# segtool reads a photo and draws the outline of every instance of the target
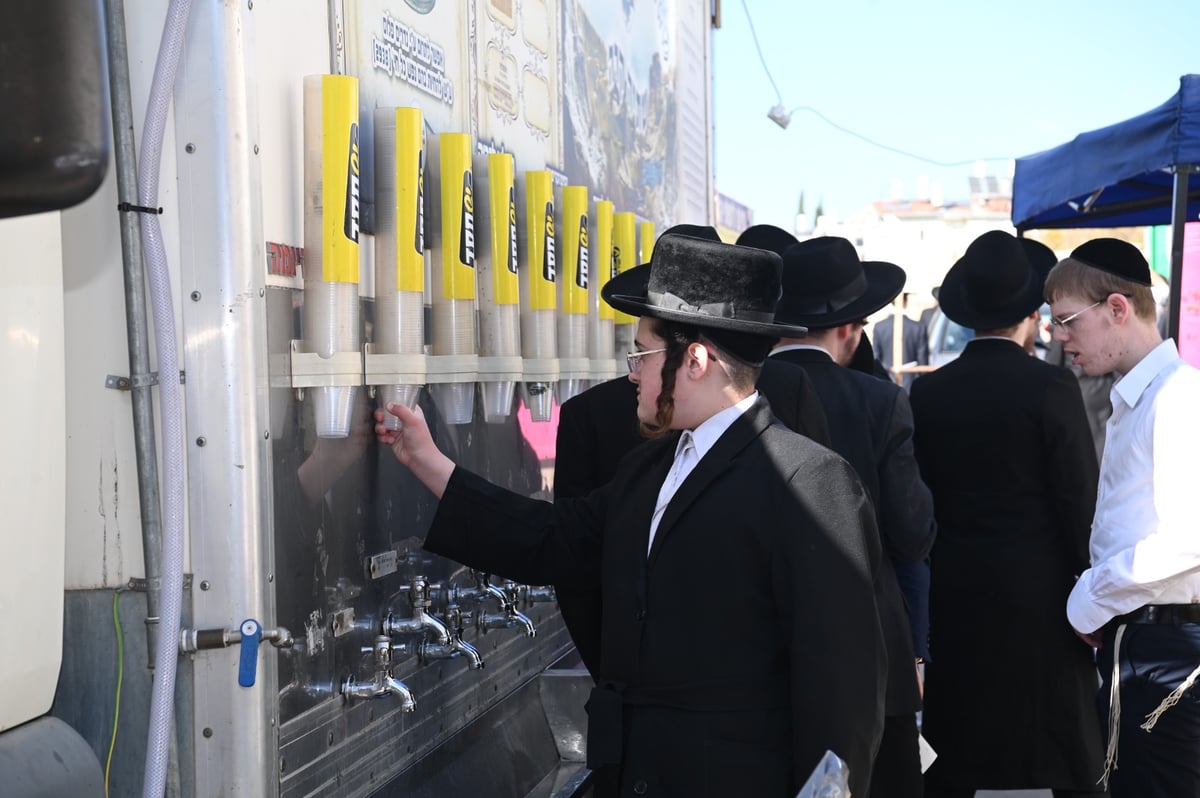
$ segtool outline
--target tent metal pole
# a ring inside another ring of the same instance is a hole
[[[1173,167],[1174,179],[1171,231],[1171,256],[1168,335],[1178,342],[1183,270],[1184,226],[1187,220],[1188,192],[1189,175],[1200,168],[1198,164],[1180,164]]]

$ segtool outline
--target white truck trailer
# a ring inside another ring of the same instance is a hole
[[[586,791],[581,718],[587,675],[564,667],[573,650],[548,586],[515,585],[424,553],[419,547],[436,503],[375,441],[367,416],[381,396],[422,404],[441,445],[461,463],[512,489],[549,497],[555,405],[593,381],[616,374],[629,319],[614,318],[596,297],[603,280],[648,254],[655,226],[712,221],[711,3],[697,0],[111,0],[16,1],[0,11],[0,217],[0,527],[0,794],[22,798],[65,795],[302,796],[574,795]]]

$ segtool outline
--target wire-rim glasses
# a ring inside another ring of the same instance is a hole
[[[660,349],[645,350],[627,353],[625,357],[629,373],[635,373],[640,367],[641,359],[645,356],[668,351],[667,348],[658,348]]]
[[[1050,321],[1051,325],[1066,330],[1070,329],[1069,325],[1080,316],[1087,311],[1103,304],[1106,300],[1100,300],[1085,308],[1062,318],[1051,316]]]

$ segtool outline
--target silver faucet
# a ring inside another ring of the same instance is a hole
[[[441,659],[463,655],[469,660],[469,669],[480,669],[484,667],[484,662],[477,649],[462,638],[463,630],[461,608],[456,604],[448,604],[446,611],[447,624],[450,628],[450,638],[448,644],[433,643],[428,641],[422,643],[418,654],[424,659]]]
[[[503,588],[490,584],[490,574],[484,572],[474,571],[477,585],[473,592],[481,603],[489,597],[495,598],[501,612],[494,614],[484,613],[481,607],[476,624],[483,633],[490,629],[511,628],[515,626],[523,626],[527,637],[532,638],[536,636],[536,629],[532,621],[522,613],[518,611],[516,598],[510,590],[515,591],[515,587],[511,588]]]
[[[433,634],[435,643],[442,646],[450,646],[452,635],[446,625],[428,611],[430,604],[430,589],[428,581],[423,577],[415,577],[408,588],[412,610],[410,618],[399,618],[389,612],[382,625],[382,633],[387,636],[403,634],[421,634],[429,629]]]
[[[352,698],[371,699],[394,695],[400,698],[402,712],[413,712],[416,707],[415,698],[411,690],[402,682],[392,675],[392,646],[390,638],[384,635],[380,635],[375,638],[373,649],[375,656],[376,669],[370,681],[356,681],[353,676],[347,676],[341,685],[341,694],[348,699]]]

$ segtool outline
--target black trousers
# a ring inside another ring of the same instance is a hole
[[[879,750],[873,765],[869,798],[923,798],[923,779],[921,774],[918,735],[915,713],[906,715],[886,716]]]
[[[1200,663],[1200,624],[1186,623],[1178,625],[1130,624],[1125,627],[1120,652],[1120,726],[1118,732],[1117,768],[1110,774],[1109,786],[1113,798],[1200,798],[1200,682],[1185,692],[1177,704],[1166,710],[1149,733],[1140,727],[1165,697],[1181,684]],[[1109,700],[1115,629],[1112,625],[1105,632],[1098,662],[1103,683],[1096,700],[1106,742],[1108,735]]]

